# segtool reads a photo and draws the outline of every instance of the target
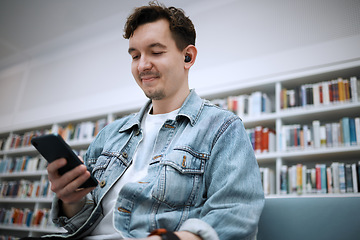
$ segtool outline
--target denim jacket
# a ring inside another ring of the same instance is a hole
[[[166,120],[158,134],[149,166],[147,176],[138,182],[126,184],[119,193],[115,208],[114,219],[115,227],[127,238],[145,238],[153,229],[164,228],[174,231],[185,230],[199,235],[204,239],[252,239],[256,236],[258,222],[264,203],[264,197],[258,165],[250,142],[240,118],[231,112],[221,109],[202,99],[192,90],[182,106],[175,120]],[[80,238],[88,234],[103,217],[100,203],[105,195],[131,164],[135,151],[142,138],[141,120],[150,102],[148,102],[139,112],[115,121],[104,128],[89,147],[84,159],[87,166],[98,180],[100,185],[87,196],[85,207],[71,219],[58,215],[58,199],[54,199],[52,212],[54,222],[68,230],[67,237]]]

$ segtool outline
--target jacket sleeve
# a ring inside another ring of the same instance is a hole
[[[249,138],[239,117],[234,116],[222,125],[216,135],[212,144],[212,148],[210,159],[207,163],[205,175],[206,193],[206,200],[202,209],[200,220],[205,222],[215,230],[221,240],[232,239],[254,239],[256,235],[258,222],[264,205],[264,195],[262,187],[259,168]]]
[[[65,216],[61,215],[61,210],[59,205],[59,201],[62,201],[55,197],[54,197],[52,205],[51,212],[52,219],[56,226],[65,228],[68,232],[69,233],[71,234],[75,232],[85,223],[92,212],[95,206],[94,207],[94,202],[92,199],[92,195],[89,193],[85,198],[85,204],[84,206],[77,214],[70,218],[68,218]]]

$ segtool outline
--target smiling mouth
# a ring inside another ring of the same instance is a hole
[[[155,72],[142,72],[144,73],[140,73],[139,78],[143,81],[151,81],[160,77],[160,74]]]
[[[153,76],[150,76],[146,77],[142,77],[141,80],[145,82],[154,80],[158,78],[158,77]]]

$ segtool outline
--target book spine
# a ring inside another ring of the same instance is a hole
[[[282,165],[284,166],[281,166],[280,179],[280,194],[287,194],[288,192],[288,167],[286,165]]]
[[[351,164],[345,164],[345,176],[346,188],[346,192],[350,193],[353,192],[354,188],[353,190],[353,182],[352,169]]]
[[[316,120],[314,120],[312,124],[313,129],[313,133],[314,147],[316,148],[320,148],[321,143],[320,136],[320,121]]]
[[[353,186],[353,192],[357,193],[358,191],[359,193],[358,183],[358,179],[359,177],[357,171],[357,165],[358,164],[355,163],[351,164],[352,175],[353,179],[352,178]]]
[[[358,89],[358,81],[357,77],[353,76],[355,77],[351,77],[350,80],[351,95],[353,103],[354,102],[358,102],[359,100],[358,90],[359,91],[360,91],[360,89]]]
[[[302,176],[303,178],[303,174],[302,172],[303,168],[302,164],[297,164],[296,167],[296,182],[297,194],[302,194],[303,192],[303,181]]]
[[[357,145],[360,145],[360,117],[356,117],[354,121],[355,123],[356,141]]]
[[[345,165],[344,163],[340,163],[338,164],[339,168],[339,185],[340,193],[346,193],[346,186],[345,169]]]
[[[342,143],[346,146],[350,146],[350,122],[349,117],[345,117],[341,119],[342,135]]]

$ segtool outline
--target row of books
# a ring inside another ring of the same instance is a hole
[[[271,100],[267,94],[259,91],[256,91],[248,95],[230,96],[225,99],[217,99],[210,101],[214,104],[224,109],[228,109],[236,114],[241,117],[251,117],[258,116],[262,114],[272,112],[272,105]]]
[[[246,130],[251,142],[253,148],[255,152],[256,153],[276,152],[276,134],[274,130],[267,127],[259,126],[254,127],[256,128],[246,129]]]
[[[15,181],[4,181],[0,182],[0,198],[23,198],[21,199],[28,198],[49,198],[54,196],[53,192],[51,190],[50,186],[50,182],[46,179],[32,181],[23,179]]]
[[[299,124],[287,125],[282,126],[281,135],[281,151],[287,151],[299,149],[314,148],[328,147],[351,146],[356,145],[360,146],[360,118],[342,117],[338,122],[326,123],[321,124],[319,120],[314,120],[311,125],[303,125]]]
[[[14,236],[4,235],[0,235],[0,240],[18,240],[21,238]]]
[[[47,163],[45,159],[41,156],[40,155],[35,157],[29,156],[25,156],[12,158],[8,157],[1,159],[0,160],[0,174],[3,173],[24,172],[32,172],[44,170],[46,169]]]
[[[26,132],[24,134],[20,134],[10,133],[8,137],[0,139],[0,150],[5,150],[16,149],[22,147],[26,147],[31,146],[31,139],[35,137],[51,133],[51,129],[41,129],[43,130],[39,130]]]
[[[96,121],[89,121],[81,122],[77,124],[73,125],[75,124],[70,123],[64,126],[58,124],[54,124],[52,128],[52,132],[57,133],[62,136],[65,141],[80,140],[90,140],[96,136],[101,129],[105,127],[108,123],[106,118],[103,118]]]
[[[280,179],[280,194],[306,194],[323,193],[321,194],[330,193],[358,193],[359,191],[360,161],[357,163],[348,164],[350,163],[333,162],[330,166],[326,166],[326,164],[316,164],[314,168],[309,168],[305,165],[301,164],[294,165],[289,167],[285,165],[281,166]]]
[[[268,168],[260,167],[259,170],[260,170],[262,186],[263,186],[264,194],[265,195],[275,194],[275,177],[274,170],[270,168]]]
[[[56,226],[52,223],[50,215],[50,209],[46,208],[39,209],[34,211],[34,210],[27,208],[22,209],[16,208],[12,207],[14,208],[9,209],[1,208],[0,211],[0,224],[9,225],[16,225],[26,227],[38,227],[42,228],[51,227],[49,226],[53,227]]]
[[[325,81],[312,84],[304,84],[293,89],[289,89],[283,88],[280,94],[280,105],[281,109],[291,108],[295,107],[316,106],[325,105],[334,103],[349,102],[358,102],[360,97],[360,80],[355,76],[348,79],[338,78],[334,80]]]
[[[31,146],[31,139],[35,137],[51,133],[56,133],[62,136],[65,141],[80,140],[90,140],[96,136],[101,129],[107,125],[107,119],[103,118],[96,121],[90,121],[82,122],[75,124],[70,123],[66,125],[54,124],[51,129],[46,129],[33,131],[29,131],[22,134],[11,133],[6,139],[0,139],[0,150],[6,150],[15,149],[23,147]]]

